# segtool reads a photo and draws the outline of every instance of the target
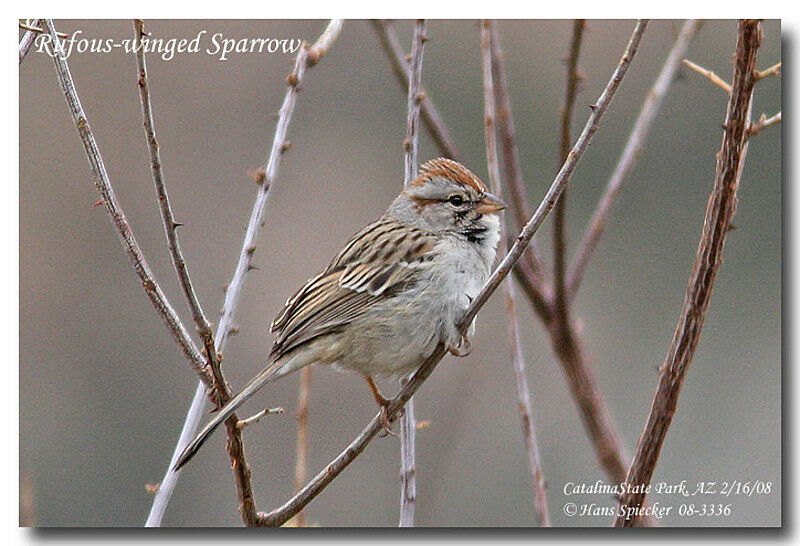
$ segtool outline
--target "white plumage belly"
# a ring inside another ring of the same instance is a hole
[[[434,350],[440,341],[445,341],[453,345],[459,345],[461,337],[455,326],[488,277],[489,269],[479,255],[471,249],[464,248],[454,252],[444,252],[435,260],[450,263],[438,263],[435,269],[439,274],[431,275],[427,282],[421,282],[409,290],[398,294],[372,309],[360,317],[340,334],[337,345],[342,354],[347,356],[333,363],[334,367],[354,371],[373,376],[403,376],[415,370]],[[445,260],[443,256],[451,257]]]

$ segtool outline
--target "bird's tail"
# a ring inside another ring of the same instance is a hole
[[[217,427],[229,417],[242,404],[265,385],[285,375],[294,370],[280,362],[274,362],[263,370],[250,381],[239,394],[234,397],[224,406],[217,411],[211,420],[184,449],[174,465],[173,470],[177,471],[191,459]]]

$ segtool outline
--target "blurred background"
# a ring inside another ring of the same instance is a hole
[[[48,56],[33,49],[20,68],[20,480],[25,519],[39,526],[141,526],[153,500],[144,485],[161,480],[198,381],[138,285],[103,208],[93,206],[99,197]],[[225,350],[224,370],[235,391],[262,367],[272,339],[267,326],[288,296],[325,265],[352,233],[381,213],[402,187],[406,99],[368,21],[347,21],[339,40],[304,81],[289,132],[292,148],[285,156],[267,208],[266,221],[236,319],[240,331]],[[771,495],[729,498],[731,516],[690,520],[671,513],[662,526],[776,526],[781,520],[781,129],[772,127],[751,142],[739,194],[739,207],[702,337],[653,481],[772,481]],[[684,70],[669,92],[637,164],[630,174],[575,304],[588,354],[629,454],[641,430],[682,303],[712,181],[726,105],[726,94],[702,77]],[[188,267],[207,313],[215,319],[236,261],[256,189],[247,172],[265,164],[292,59],[288,54],[233,53],[228,60],[200,53],[147,57],[151,93],[164,170]],[[417,418],[431,423],[417,434],[417,523],[422,526],[534,526],[531,483],[521,436],[513,374],[506,343],[503,299],[495,295],[480,314],[471,357],[447,357],[416,396]],[[118,49],[110,53],[73,53],[68,62],[120,201],[163,289],[190,329],[192,324],[172,269],[155,200],[141,120],[134,58]],[[572,21],[505,21],[500,24],[525,180],[531,200],[537,204],[558,168],[558,121]],[[565,517],[564,502],[616,504],[606,496],[564,496],[564,484],[605,480],[540,321],[523,300],[519,308],[532,402],[554,525],[607,526],[609,517]],[[569,186],[567,222],[569,249],[573,253],[682,21],[651,21],[631,69]],[[433,20],[429,20],[422,79],[470,168],[486,179],[478,22]],[[306,509],[311,524],[323,526],[396,526],[399,510],[399,440],[379,438]],[[258,508],[268,510],[285,501],[292,491],[298,373],[260,391],[241,414],[280,405],[288,411],[247,429],[245,437]],[[313,475],[346,446],[377,410],[361,379],[318,368],[314,371],[310,407],[310,471]],[[218,432],[182,475],[163,523],[170,526],[240,526],[235,489],[222,434]],[[575,136],[621,55],[633,26],[633,21],[589,21],[580,60],[584,76],[574,117]],[[194,38],[201,29],[236,39],[262,37],[317,39],[326,21],[210,21],[146,21],[154,38]],[[730,80],[737,22],[707,21],[690,47],[688,58]],[[132,38],[131,21],[58,21],[57,29],[89,38]],[[781,79],[769,78],[756,87],[753,118],[781,110]],[[757,64],[761,70],[782,60],[780,23],[768,20]],[[551,220],[536,237],[549,266]],[[403,47],[410,49],[412,23],[395,23]],[[423,130],[421,161],[439,154]],[[652,494],[651,501],[678,506],[678,497]]]

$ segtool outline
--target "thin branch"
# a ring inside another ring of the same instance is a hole
[[[180,246],[176,229],[181,225],[175,221],[164,180],[158,143],[155,131],[150,98],[144,47],[141,47],[141,39],[147,35],[144,30],[144,22],[140,19],[134,19],[134,46],[138,75],[138,84],[143,120],[143,126],[148,146],[152,176],[172,262],[178,277],[180,285],[188,304],[199,335],[203,343],[209,365],[213,368],[219,366],[219,361],[210,324],[200,304],[193,286]]]
[[[686,54],[690,44],[700,25],[699,20],[687,20],[667,57],[653,86],[647,95],[623,151],[607,184],[606,188],[596,209],[570,268],[567,278],[567,296],[570,300],[577,292],[590,260],[605,229],[612,207],[618,196],[625,180],[642,150],[650,128],[657,116],[664,99],[670,88],[681,65],[681,61]]]
[[[683,59],[683,64],[694,71],[706,77],[713,83],[725,91],[730,95],[731,91],[731,85],[726,82],[712,71],[704,68],[692,62],[687,59]]]
[[[253,424],[257,423],[264,417],[270,415],[282,414],[284,411],[282,407],[278,407],[274,408],[266,408],[260,411],[252,416],[248,418],[237,421],[236,426],[238,429],[242,429]]]
[[[422,64],[424,51],[426,23],[424,19],[418,19],[415,24],[412,41],[407,100],[407,120],[405,140],[403,144],[404,152],[404,188],[418,175],[418,157],[420,106],[423,96],[421,89]],[[401,501],[399,521],[399,527],[413,527],[416,503],[416,460],[415,456],[416,428],[413,397],[408,400],[400,424],[401,482]],[[401,380],[401,389],[406,380]]]
[[[647,24],[646,20],[639,20],[632,34],[625,51],[610,80],[602,92],[568,158],[555,178],[536,211],[524,227],[511,248],[470,306],[458,325],[462,333],[466,331],[477,313],[507,276],[552,208],[560,193],[568,183],[577,163],[587,148],[592,137],[598,129],[600,121],[624,77],[638,47]],[[310,502],[354,460],[359,456],[382,428],[379,412],[350,444],[350,445],[309,482],[303,489],[281,506],[271,512],[259,514],[259,524],[266,526],[280,526]],[[388,405],[386,411],[388,419],[393,419],[408,400],[419,388],[434,370],[445,354],[444,345],[440,343]]]
[[[509,276],[504,281],[504,297],[506,306],[508,339],[511,359],[515,374],[518,398],[518,406],[522,422],[523,436],[533,485],[535,517],[541,526],[549,527],[550,523],[545,486],[545,482],[532,417],[532,409],[530,399],[515,300],[514,279]],[[502,188],[498,158],[495,125],[498,113],[495,105],[496,91],[493,75],[494,55],[496,49],[492,47],[494,28],[493,22],[484,19],[481,23],[481,44],[484,100],[484,130],[487,167],[491,191],[501,197]],[[506,249],[505,234],[507,229],[505,216],[501,228],[501,236],[498,252],[505,255]]]
[[[768,118],[767,118],[766,114],[762,114],[759,118],[757,122],[751,123],[748,129],[748,136],[757,136],[764,129],[782,122],[782,112],[778,112],[778,113]]]
[[[780,62],[768,68],[763,71],[756,71],[755,77],[757,81],[761,81],[760,80],[773,75],[779,76],[781,75],[782,63]]]
[[[763,34],[758,20],[740,20],[734,65],[732,92],[728,104],[721,147],[717,157],[714,186],[707,204],[701,237],[688,282],[682,310],[666,357],[661,367],[658,384],[646,424],[638,441],[635,456],[626,477],[626,483],[633,485],[639,491],[650,483],[665,439],[676,410],[679,393],[697,346],[718,272],[722,264],[725,239],[736,211],[737,201],[736,195],[747,149],[747,138],[754,87],[756,58]],[[637,509],[644,502],[645,492],[624,493],[620,499],[620,506],[625,508],[624,514],[618,514],[614,521],[614,526],[632,526],[639,517]]]
[[[404,90],[408,88],[411,70],[390,21],[384,20],[371,20],[383,48],[392,65],[393,71]],[[459,161],[459,155],[452,139],[437,110],[424,89],[420,87],[422,119],[443,156]]]
[[[38,32],[42,32],[42,29],[36,28],[39,24],[39,19],[29,19],[29,25],[24,25],[20,22],[20,27],[26,30],[23,36],[20,40],[18,49],[19,55],[19,63],[21,64],[34,42]]]
[[[301,371],[298,395],[298,407],[296,415],[297,425],[296,451],[294,481],[294,492],[299,491],[307,480],[308,446],[308,412],[312,374],[312,367],[306,366]],[[304,510],[300,510],[295,519],[295,523],[297,527],[305,527],[307,523]]]
[[[491,25],[492,70],[494,78],[496,112],[496,124],[499,132],[504,173],[511,205],[511,210],[516,220],[516,228],[520,230],[531,215],[518,149],[512,109],[508,88],[504,57],[500,43],[496,22],[492,20]],[[530,296],[536,300],[536,305],[544,309],[548,306],[548,288],[545,283],[537,253],[536,241],[532,241],[518,265],[531,272],[527,281],[531,289]]]
[[[60,85],[81,140],[93,175],[95,184],[101,195],[101,200],[118,232],[124,250],[149,299],[173,336],[187,359],[204,384],[210,386],[212,380],[205,366],[205,361],[176,313],[158,284],[141,250],[124,213],[117,200],[93,133],[76,91],[63,47],[51,19],[40,20],[43,29],[49,34],[54,45],[52,57]]]
[[[239,302],[246,273],[252,268],[251,261],[256,248],[255,242],[264,222],[264,211],[272,185],[276,178],[282,154],[288,149],[285,145],[288,128],[293,112],[298,89],[309,66],[308,55],[314,54],[317,60],[329,49],[341,30],[342,20],[331,20],[322,35],[310,49],[306,43],[301,47],[292,72],[287,79],[288,88],[279,113],[269,157],[265,169],[259,171],[259,186],[234,274],[226,290],[222,316],[217,327],[215,338],[216,352],[222,352],[233,329],[233,318]],[[199,425],[206,393],[198,386],[193,399],[165,476],[157,493],[146,526],[159,526],[177,480],[177,474],[173,469],[179,455],[193,437]],[[249,467],[245,464],[234,464],[241,512],[247,526],[255,522],[255,505],[249,485]],[[232,457],[244,457],[241,442],[228,442],[228,450]],[[235,415],[225,422],[228,433],[239,434],[235,427]]]
[[[565,98],[561,113],[560,138],[560,164],[565,161],[571,145],[571,123],[580,77],[577,67],[585,25],[585,21],[581,19],[576,19],[573,24],[573,30],[567,66],[565,93]],[[554,284],[553,310],[556,322],[563,325],[567,320],[567,316],[569,312],[566,294],[566,245],[565,224],[566,202],[567,192],[560,197],[554,212],[553,229]]]

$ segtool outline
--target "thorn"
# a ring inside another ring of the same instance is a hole
[[[738,229],[738,226],[732,223],[731,223],[728,228],[728,232],[733,231]]]
[[[427,428],[431,425],[431,421],[429,420],[425,420],[417,422],[416,426],[416,430],[423,430]]]
[[[100,199],[102,200],[98,200],[93,206],[93,208],[100,206],[104,204],[104,200]]]
[[[292,146],[291,141],[287,140],[285,140],[282,145],[281,148],[280,153],[282,154],[289,150]]]
[[[595,112],[598,107],[597,104],[590,104],[589,107],[592,112]]]
[[[223,293],[226,293],[228,289],[229,285],[226,283],[227,284],[223,284],[222,289]]]
[[[249,266],[248,264],[247,272],[254,270],[258,270],[261,269],[257,266],[250,264]]]
[[[250,246],[246,251],[249,256],[251,256],[255,253],[256,249],[256,246]]]
[[[160,486],[160,483],[156,483],[154,484],[150,483],[146,483],[144,487],[147,492],[151,494],[155,494],[158,490]]]
[[[183,223],[173,222],[172,225],[172,229],[174,230],[180,227],[184,226],[184,224]]]
[[[229,330],[229,335],[234,336],[232,335],[237,335],[240,331],[239,327],[237,326],[231,326]]]

